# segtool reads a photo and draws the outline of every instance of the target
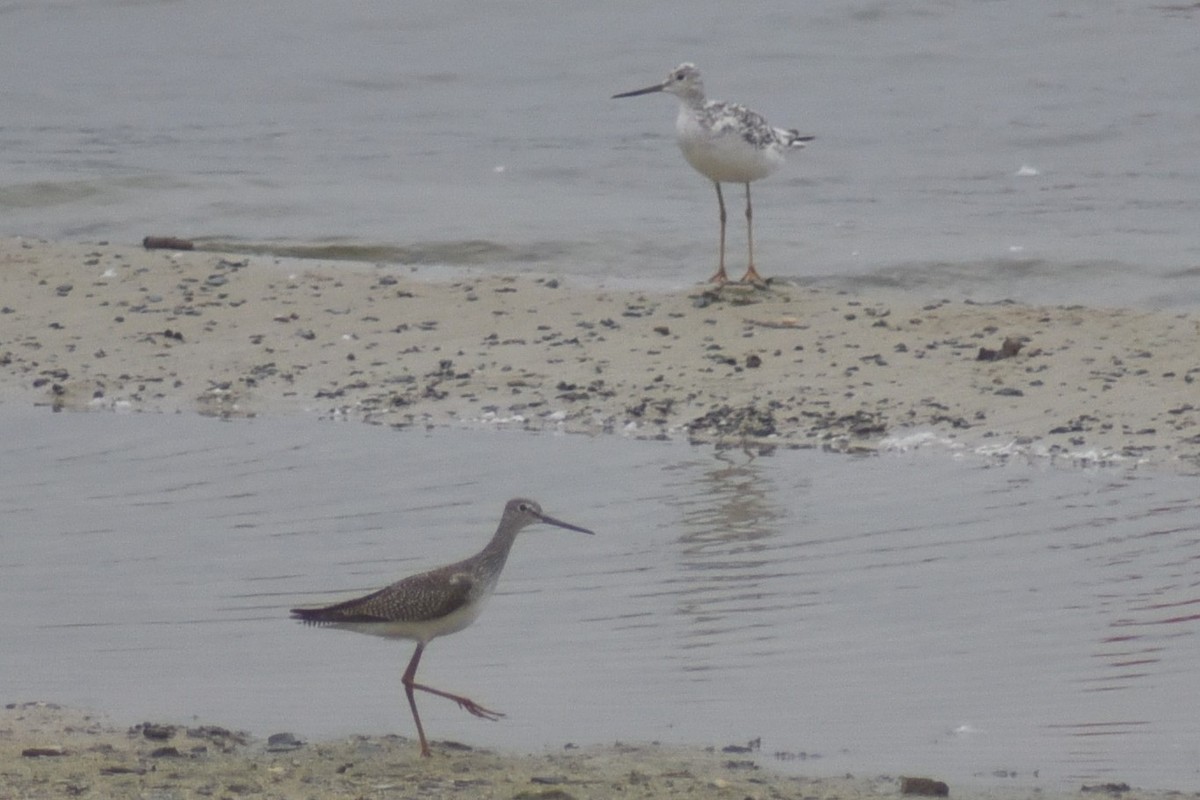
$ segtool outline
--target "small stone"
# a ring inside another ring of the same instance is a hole
[[[272,734],[268,737],[267,744],[267,750],[271,752],[283,752],[297,749],[303,746],[304,742],[291,733],[285,732]]]
[[[947,783],[927,778],[900,777],[901,793],[914,795],[944,797],[950,795]]]
[[[61,746],[43,746],[39,747],[33,747],[22,749],[22,756],[28,758],[53,757],[59,757],[67,755],[66,749]]]
[[[168,724],[161,724],[146,722],[141,725],[142,734],[144,738],[154,740],[167,740],[174,736],[176,732],[176,727]]]

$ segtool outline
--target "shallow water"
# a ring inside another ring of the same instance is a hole
[[[609,100],[614,92],[649,85],[683,59],[699,63],[711,97],[747,103],[780,127],[800,127],[818,140],[755,190],[756,247],[763,273],[842,287],[883,284],[934,296],[1121,305],[1200,307],[1200,174],[1193,154],[1200,150],[1199,9],[1188,3],[911,2],[773,1],[747,9],[717,0],[661,4],[604,3],[566,11],[547,0],[488,5],[451,0],[350,4],[305,0],[247,0],[241,3],[102,0],[0,3],[0,50],[7,57],[0,101],[8,113],[0,130],[0,233],[132,243],[151,233],[275,248],[328,245],[322,256],[540,271],[678,286],[706,279],[715,265],[717,225],[713,188],[685,164],[672,140],[675,107],[668,97]],[[744,261],[740,190],[730,186],[730,264],[737,275]]]
[[[358,732],[414,734],[398,683],[412,645],[299,625],[287,619],[288,607],[339,600],[480,548],[509,496],[530,494],[557,516],[596,529],[595,538],[539,526],[522,533],[493,600],[476,626],[430,645],[420,677],[508,714],[498,723],[480,721],[435,698],[419,701],[431,737],[524,750],[621,739],[724,745],[762,737],[762,752],[808,756],[777,763],[817,773],[930,773],[951,781],[999,779],[1056,786],[1115,779],[1146,787],[1200,790],[1200,708],[1193,669],[1200,658],[1200,506],[1193,479],[1116,470],[1061,470],[1026,464],[991,465],[929,453],[853,458],[798,450],[757,457],[678,444],[486,431],[399,432],[360,424],[265,418],[230,423],[190,416],[65,414],[0,408],[7,443],[0,455],[0,600],[0,703],[38,699],[94,707],[123,722],[196,719],[266,734],[286,729],[308,739]]]

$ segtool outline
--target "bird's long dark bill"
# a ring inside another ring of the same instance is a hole
[[[655,92],[663,91],[663,84],[658,84],[656,85],[641,89],[613,95],[611,99],[616,99],[637,96]]]
[[[562,528],[588,534],[594,534],[594,531],[559,520],[544,514],[538,515],[538,517],[541,522]]]

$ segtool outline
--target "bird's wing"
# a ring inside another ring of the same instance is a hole
[[[739,104],[709,100],[705,105],[703,111],[712,135],[719,136],[730,134],[741,136],[754,143],[758,144],[758,139],[769,135],[771,128],[761,115]]]
[[[467,572],[444,569],[411,576],[370,594],[325,607],[308,609],[292,609],[291,613],[296,618],[315,624],[389,622],[417,622],[444,617],[461,607],[468,599],[475,582],[473,577]]]

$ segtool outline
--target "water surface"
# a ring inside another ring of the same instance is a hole
[[[755,190],[756,247],[764,273],[836,286],[896,286],[924,296],[1171,307],[1200,306],[1200,173],[1194,155],[1200,148],[1200,9],[1189,3],[887,2],[828,0],[758,2],[752,9],[716,0],[658,4],[603,3],[568,9],[547,0],[491,4],[445,0],[396,3],[330,3],[319,0],[193,1],[62,0],[0,4],[0,52],[5,53],[0,132],[0,233],[136,243],[148,234],[172,234],[218,243],[403,262],[537,271],[674,286],[696,284],[714,271],[717,219],[713,188],[685,164],[673,141],[674,102],[662,96],[610,101],[612,93],[648,85],[684,59],[702,67],[710,96],[748,104],[782,127],[798,127],[818,140]],[[731,186],[731,267],[744,258],[740,190]]]
[[[925,453],[856,458],[790,450],[763,457],[677,444],[481,431],[400,432],[360,424],[267,418],[229,423],[191,416],[60,414],[7,407],[1,410],[7,443],[0,455],[0,604],[0,703],[42,699],[95,708],[122,722],[199,720],[267,734],[285,729],[308,739],[360,732],[414,734],[398,681],[412,645],[299,625],[286,618],[290,606],[339,600],[478,550],[490,535],[506,498],[533,495],[550,513],[596,530],[594,538],[542,526],[522,532],[491,605],[473,627],[429,646],[420,677],[508,714],[496,724],[478,720],[435,698],[421,698],[430,736],[518,750],[617,740],[723,745],[761,738],[763,753],[811,773],[929,773],[956,782],[1005,780],[1060,787],[1109,780],[1147,787],[1200,790],[1200,703],[1194,667],[1200,657],[1200,507],[1194,479],[1117,470],[1061,470],[1026,464],[996,465]]]

